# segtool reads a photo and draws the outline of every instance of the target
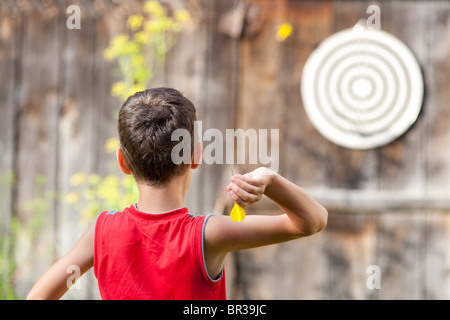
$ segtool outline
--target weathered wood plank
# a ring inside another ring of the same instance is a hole
[[[425,263],[424,254],[424,249],[425,239],[424,235],[425,229],[424,223],[427,215],[420,212],[409,211],[402,214],[386,212],[379,216],[377,259],[377,264],[380,268],[381,272],[381,287],[379,294],[379,299],[423,299],[424,267]]]
[[[449,233],[450,227],[450,220],[449,211],[424,211],[425,216],[424,244],[422,244],[423,255],[420,259],[424,260],[423,264],[424,276],[421,290],[422,292],[422,299],[436,300],[449,299],[450,295],[450,279],[449,275],[450,265]]]
[[[450,110],[449,106],[450,92],[447,87],[450,80],[450,7],[447,2],[435,1],[428,5],[425,12],[429,18],[425,22],[426,36],[423,42],[427,49],[423,55],[424,64],[423,70],[426,86],[425,108],[423,112],[427,122],[428,132],[426,155],[426,192],[430,194],[447,190],[450,179],[450,137],[449,132]],[[425,272],[425,283],[423,284],[424,298],[429,299],[448,299],[450,295],[449,263],[450,255],[448,242],[450,222],[447,209],[440,214],[428,214],[426,223]]]
[[[253,6],[258,9],[259,13],[255,19],[262,25],[259,31],[253,35],[242,38],[240,52],[238,108],[236,115],[236,128],[242,128],[243,130],[252,129],[259,133],[261,129],[267,129],[268,150],[272,151],[271,136],[271,129],[279,129],[279,149],[283,149],[284,142],[283,129],[286,112],[288,95],[286,93],[287,84],[289,83],[290,75],[283,76],[284,72],[291,67],[286,63],[287,45],[277,41],[277,31],[281,24],[288,19],[288,12],[285,1],[254,1]],[[250,148],[246,147],[246,165],[239,165],[238,170],[242,172],[248,172],[262,165],[258,156],[257,164],[251,164],[248,155]],[[283,165],[279,170],[284,171]],[[272,161],[277,159],[272,156]]]
[[[20,93],[20,110],[21,114],[18,140],[17,167],[18,186],[17,193],[17,214],[20,224],[18,235],[16,253],[17,264],[21,267],[17,270],[16,276],[21,279],[15,288],[20,296],[26,293],[36,276],[45,269],[48,262],[52,258],[54,238],[52,237],[54,205],[53,201],[44,196],[46,191],[56,190],[56,149],[58,118],[57,93],[59,77],[58,70],[54,64],[57,60],[59,48],[57,39],[58,27],[56,21],[42,16],[36,12],[24,18],[24,25],[22,55]],[[41,232],[43,236],[36,241]]]
[[[329,208],[341,210],[346,208],[350,210],[354,209],[369,210],[397,210],[420,209],[450,210],[450,193],[444,190],[438,191],[429,191],[425,193],[421,193],[408,191],[395,191],[381,190],[377,191],[369,190],[360,190],[338,189],[329,190],[311,189],[306,190],[319,201]]]
[[[328,223],[325,234],[330,238],[324,247],[326,259],[328,263],[327,278],[326,286],[328,299],[375,299],[379,296],[377,290],[367,285],[367,281],[369,276],[367,272],[373,265],[377,265],[377,217],[372,212],[363,212],[357,210],[350,212],[329,211],[329,216]]]
[[[15,23],[12,17],[4,11],[0,11],[0,72],[2,79],[2,86],[0,86],[0,148],[2,151],[2,156],[0,159],[0,219],[0,237],[8,233],[11,214],[12,181],[7,177],[13,174],[14,158],[14,125],[16,114],[15,115],[14,95],[10,92],[14,92],[15,66],[15,61],[17,58],[15,50],[17,44],[18,22]]]
[[[17,186],[14,181],[14,158],[16,147],[15,139],[16,133],[16,122],[18,118],[16,111],[16,106],[17,100],[14,94],[17,77],[17,67],[16,63],[19,59],[19,54],[18,52],[20,47],[19,36],[21,32],[21,17],[0,9],[0,74],[2,78],[2,86],[0,86],[0,148],[2,151],[2,156],[0,160],[0,255],[2,260],[0,268],[0,280],[2,287],[0,290],[0,296],[5,299],[13,282],[10,277],[12,269],[15,263],[14,258],[15,253],[14,242],[16,236],[12,227],[12,223],[14,215],[14,197]]]
[[[293,28],[293,32],[284,45],[288,46],[288,55],[286,60],[289,67],[287,87],[283,89],[288,97],[287,108],[282,125],[284,139],[284,146],[280,151],[280,156],[285,167],[286,176],[290,179],[303,187],[327,188],[333,184],[330,177],[332,150],[332,144],[326,139],[314,128],[305,112],[300,92],[301,78],[304,65],[314,48],[332,32],[332,17],[333,11],[331,3],[323,1],[317,2],[308,1],[303,2],[289,1],[289,17],[287,21]]]
[[[450,7],[447,2],[438,1],[434,1],[424,9],[429,17],[425,25],[426,29],[424,33],[423,46],[427,48],[423,54],[423,70],[426,86],[426,95],[423,115],[426,119],[428,129],[427,134],[428,138],[425,152],[426,154],[426,164],[427,192],[443,190],[448,190],[450,181],[450,133],[448,129],[450,121],[450,109],[449,105],[450,97],[450,90],[448,89],[450,81],[450,49],[449,45],[450,41]]]
[[[398,139],[382,149],[381,153],[380,176],[380,189],[399,190],[424,191],[426,184],[426,172],[427,140],[431,138],[427,135],[428,129],[425,110],[421,115],[411,129]],[[427,45],[426,40],[429,34],[429,30],[430,22],[433,18],[427,15],[429,4],[424,2],[417,2],[413,3],[400,1],[396,2],[384,1],[381,6],[382,10],[382,29],[391,33],[402,41],[409,47],[416,57],[421,67],[426,65],[426,55]],[[431,106],[425,105],[424,110]]]
[[[64,38],[66,50],[61,53],[61,75],[62,87],[60,93],[62,95],[61,108],[58,131],[59,139],[58,143],[59,161],[58,183],[60,189],[65,195],[74,190],[69,185],[70,176],[78,172],[88,173],[92,172],[93,156],[97,154],[92,144],[94,125],[92,118],[96,119],[93,111],[92,100],[93,89],[92,85],[93,69],[92,53],[93,49],[93,25],[91,20],[82,20],[82,30],[72,30],[64,29]],[[60,207],[57,224],[58,228],[58,255],[60,256],[70,249],[79,232],[77,225],[80,216],[73,207],[63,202]],[[73,69],[73,65],[78,66]]]

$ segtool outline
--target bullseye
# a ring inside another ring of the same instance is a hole
[[[355,96],[361,99],[361,100],[368,97],[373,90],[371,83],[367,79],[361,78],[357,78],[352,84],[351,90],[354,96]]]

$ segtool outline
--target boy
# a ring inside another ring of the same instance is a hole
[[[28,294],[27,299],[59,299],[67,290],[68,266],[78,266],[82,274],[92,267],[97,278],[102,299],[226,299],[223,264],[228,252],[283,242],[314,234],[325,227],[327,219],[327,210],[309,196],[300,188],[274,172],[263,167],[245,175],[234,174],[227,188],[229,196],[243,208],[259,200],[264,195],[276,202],[285,213],[277,216],[249,215],[241,222],[233,222],[229,216],[192,216],[184,206],[184,198],[191,181],[192,171],[197,168],[202,151],[202,143],[194,145],[194,122],[196,118],[194,105],[177,90],[169,88],[155,88],[133,94],[123,105],[119,113],[118,126],[121,147],[117,150],[117,159],[119,166],[124,173],[133,175],[139,190],[139,201],[120,212],[113,211],[100,213],[94,225],[88,228],[71,251],[61,258],[41,277]],[[191,164],[175,164],[171,159],[172,148],[179,142],[171,140],[172,132],[180,127],[191,132]]]

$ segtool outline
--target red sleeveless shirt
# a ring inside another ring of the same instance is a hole
[[[133,205],[121,211],[103,211],[98,217],[95,225],[94,246],[94,271],[102,298],[118,300],[123,299],[175,299],[179,300],[192,299],[226,299],[225,279],[224,272],[215,280],[211,279],[206,271],[203,248],[204,227],[209,216],[194,216],[189,214],[187,208],[182,208],[159,214],[148,214],[140,211]]]

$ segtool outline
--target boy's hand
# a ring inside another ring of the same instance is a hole
[[[251,172],[243,175],[237,174],[231,177],[230,182],[227,188],[228,193],[233,200],[234,201],[243,208],[252,204],[262,199],[262,197],[267,187],[270,183],[275,172],[265,167],[261,167]]]

